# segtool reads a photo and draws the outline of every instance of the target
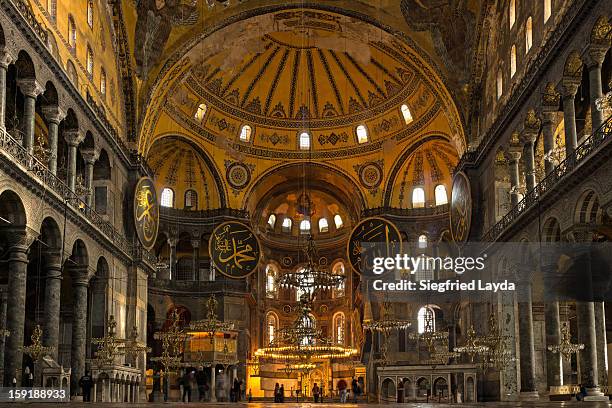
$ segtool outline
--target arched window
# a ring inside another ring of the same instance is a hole
[[[328,222],[326,218],[320,218],[318,222],[319,230],[319,232],[323,233],[329,231],[329,227]]]
[[[425,194],[424,189],[420,187],[417,187],[413,189],[412,198],[412,207],[415,208],[424,208],[425,206]]]
[[[48,10],[50,17],[51,21],[55,23],[57,20],[57,0],[48,0]]]
[[[282,231],[285,232],[289,232],[290,234],[292,227],[292,222],[291,218],[287,217],[286,216],[283,220],[282,227]]]
[[[197,210],[198,202],[197,192],[194,190],[190,189],[185,192],[184,206],[186,210],[187,209]]]
[[[304,234],[306,234],[310,232],[311,225],[309,220],[305,219],[300,222],[300,232]]]
[[[333,289],[332,296],[335,298],[343,297],[345,294],[345,281],[344,279]],[[332,267],[332,272],[334,275],[345,276],[345,270],[344,263],[342,262],[338,262]]]
[[[503,90],[503,80],[502,73],[501,69],[499,69],[497,75],[497,83],[496,81],[497,89],[497,99],[498,99],[502,96]]]
[[[87,60],[86,58],[87,72],[91,75],[93,75],[94,65],[94,56],[93,51],[89,45],[87,47]]]
[[[340,214],[336,214],[334,217],[334,222],[336,229],[339,229],[343,227],[343,222],[342,218]]]
[[[92,0],[89,0],[87,6],[87,21],[90,28],[93,28],[94,18],[94,5]]]
[[[270,215],[267,222],[270,227],[273,228],[275,227],[276,219],[276,215],[274,214],[270,214]]]
[[[413,120],[413,116],[412,118],[411,112],[409,108],[406,104],[403,104],[401,107],[401,112],[406,125],[412,122]]]
[[[368,133],[366,128],[364,125],[360,125],[356,127],[356,132],[359,145],[360,144],[368,142]]]
[[[272,264],[268,264],[266,267],[266,296],[270,298],[275,298],[277,295],[277,285],[276,281],[277,277],[277,271],[276,267]]]
[[[436,206],[441,205],[447,204],[448,202],[448,198],[446,189],[444,185],[441,184],[435,187],[435,200]]]
[[[174,207],[174,193],[172,189],[166,187],[162,190],[161,197],[161,206],[170,208]]]
[[[310,134],[307,132],[302,132],[299,137],[299,148],[302,150],[309,150],[311,145]]]
[[[516,19],[516,0],[510,0],[509,13],[509,25],[510,29],[514,26]]]
[[[418,248],[421,249],[427,248],[427,243],[428,243],[426,235],[420,235],[418,238]]]
[[[68,77],[73,83],[76,88],[78,89],[78,78],[77,74],[76,69],[72,61],[68,60],[66,65],[66,69]]]
[[[70,14],[68,17],[68,37],[69,45],[73,48],[75,48],[77,39],[76,26],[74,20],[74,19]]]
[[[100,91],[102,95],[106,95],[106,75],[104,69],[101,69],[100,87]]]
[[[343,345],[345,341],[345,318],[344,313],[340,312],[335,314],[333,320],[333,325],[334,331],[333,336],[336,344]]]
[[[252,129],[249,125],[244,125],[241,129],[240,136],[239,136],[241,141],[248,142],[249,142],[251,137]]]
[[[510,63],[510,69],[511,77],[513,77],[515,75],[516,71],[516,46],[514,45],[513,44],[511,48]]]
[[[271,312],[270,311],[267,315],[267,336],[268,342],[269,344],[273,344],[277,330],[278,326],[278,320],[275,314]]]
[[[552,0],[544,0],[544,14],[543,12],[544,19],[544,23],[546,23],[550,17],[551,16],[552,8]]]
[[[196,120],[200,121],[201,122],[202,121],[207,110],[207,106],[203,103],[201,103],[198,107],[198,108],[194,116]]]
[[[526,53],[528,53],[531,48],[533,43],[532,22],[532,18],[531,16],[527,18],[525,29]]]
[[[435,314],[433,309],[429,306],[424,306],[419,309],[417,318],[418,322],[418,333],[422,333],[426,332],[435,331]]]

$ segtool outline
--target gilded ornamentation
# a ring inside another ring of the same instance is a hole
[[[227,160],[225,161],[226,173],[226,178],[229,184],[232,188],[236,190],[240,190],[246,187],[250,183],[251,177],[251,173],[254,169],[255,166],[251,164],[245,164],[238,162],[234,162]]]
[[[387,133],[391,131],[400,126],[401,122],[400,118],[394,115],[393,117],[383,119],[382,121],[374,125],[373,130],[375,134]]]
[[[394,254],[401,253],[402,241],[399,231],[393,223],[383,218],[377,217],[371,217],[363,220],[354,228],[347,243],[347,258],[352,268],[359,274],[364,275],[372,276],[372,262],[374,258],[379,257],[394,256]]]
[[[592,42],[603,44],[609,44],[611,40],[612,36],[612,25],[608,21],[606,17],[602,16],[597,21],[593,29],[591,36]]]
[[[372,190],[377,190],[381,183],[383,178],[383,170],[384,160],[379,160],[374,162],[368,162],[364,164],[360,165],[355,165],[353,166],[358,175],[361,185],[366,188]]]
[[[463,172],[458,172],[455,176],[453,180],[451,195],[450,216],[450,227],[452,236],[455,241],[459,243],[463,243],[467,240],[470,230],[471,225],[472,203],[470,184],[469,180]]]
[[[580,78],[582,71],[582,66],[583,64],[579,54],[574,51],[569,55],[565,65],[564,75],[574,78]]]
[[[559,105],[559,100],[560,96],[559,92],[557,92],[555,85],[551,82],[549,82],[546,86],[543,95],[543,101],[545,105],[551,106],[555,106],[555,107]]]
[[[284,134],[283,135],[279,135],[279,134],[275,132],[271,134],[267,134],[263,133],[260,135],[260,139],[264,142],[271,143],[274,147],[278,144],[285,145],[289,142],[288,136]]]
[[[210,237],[209,252],[210,258],[215,268],[228,277],[237,279],[246,277],[256,270],[260,256],[260,246],[256,237],[247,225],[234,221],[230,221],[217,226]]]
[[[334,146],[338,143],[340,142],[345,143],[348,141],[348,136],[345,131],[339,134],[333,132],[329,134],[323,134],[319,135],[318,140],[319,144],[323,146],[327,144],[330,144]]]
[[[159,220],[159,211],[155,187],[153,182],[148,176],[140,179],[135,188],[134,205],[134,218],[136,231],[139,239],[144,248],[148,250],[152,248],[157,237]]]
[[[533,130],[537,130],[539,129],[541,124],[541,120],[538,117],[534,109],[530,109],[527,113],[524,124],[526,128]]]

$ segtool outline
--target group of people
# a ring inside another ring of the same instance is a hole
[[[363,391],[361,383],[357,379],[353,378],[351,382],[350,392],[352,392],[353,398],[353,402],[356,403],[358,398],[359,398]],[[337,385],[339,393],[341,403],[346,403],[349,396],[349,391],[348,386],[345,380],[340,380]]]
[[[284,385],[279,386],[279,382],[275,384],[274,395],[274,402],[277,403],[283,403],[285,398],[284,391]]]
[[[203,370],[203,367],[199,367],[198,371],[188,371],[180,378],[179,383],[183,388],[182,399],[183,402],[191,402],[192,394],[192,390],[196,385],[198,392],[198,399],[201,403],[201,401],[205,400],[209,387],[206,381],[206,376]]]

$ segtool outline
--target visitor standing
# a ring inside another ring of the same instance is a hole
[[[312,389],[312,391],[314,398],[314,402],[317,403],[319,402],[319,399],[320,389],[317,384],[318,383],[314,383],[314,385]]]

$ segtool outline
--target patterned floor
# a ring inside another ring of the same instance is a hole
[[[560,408],[571,407],[591,407],[596,408],[611,407],[612,404],[597,402],[560,402],[537,401],[533,402],[522,402],[502,403],[496,402],[472,404],[449,404],[427,403],[415,403],[393,404],[380,405],[374,404],[332,404],[324,403],[315,404],[311,402],[303,403],[286,403],[282,404],[266,403],[188,403],[173,402],[165,403],[127,404],[120,405],[126,407],[145,407],[149,408],[158,407],[184,406],[195,407],[204,407],[209,408],[235,406],[239,405],[245,408],[295,408],[299,407],[310,408],[324,408],[331,407],[338,408],[342,407],[351,408],[362,407],[366,406],[371,407],[385,407],[396,406],[406,408],[454,408],[463,407],[467,408],[474,407],[502,407],[533,408],[556,407]],[[109,407],[115,405],[107,403],[96,404],[76,403],[74,402],[69,404],[70,407],[90,407],[93,405],[105,406]],[[30,403],[29,406],[40,407],[52,407],[56,408],[62,405],[43,403]],[[7,404],[4,406],[14,406],[22,404]]]

